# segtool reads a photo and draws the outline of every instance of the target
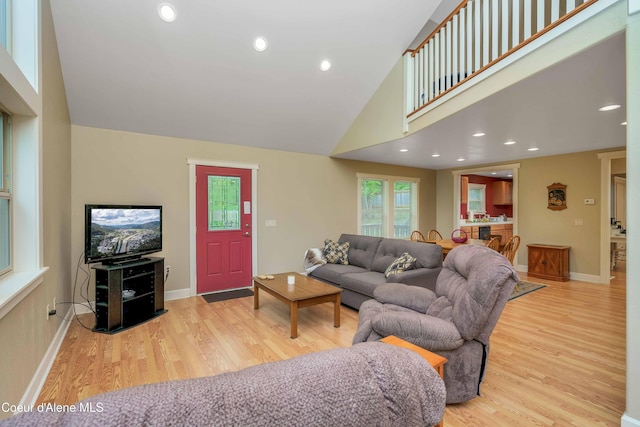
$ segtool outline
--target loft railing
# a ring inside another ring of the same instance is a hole
[[[464,0],[427,38],[423,43],[414,50],[409,50],[404,53],[405,68],[406,114],[409,120],[420,111],[458,86],[495,64],[599,0]]]

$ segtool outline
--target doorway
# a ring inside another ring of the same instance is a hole
[[[520,164],[516,163],[514,164],[507,164],[469,169],[452,171],[454,192],[453,197],[453,217],[452,221],[453,229],[466,225],[467,212],[462,211],[468,209],[468,201],[463,194],[468,192],[468,182],[467,188],[463,188],[464,184],[461,178],[464,175],[479,175],[494,176],[494,172],[503,174],[512,180],[511,193],[511,197],[508,214],[513,218],[513,227],[512,234],[517,236],[518,232],[518,175]]]
[[[248,287],[252,287],[252,277],[257,269],[257,175],[258,165],[227,162],[217,162],[188,159],[189,171],[190,286],[189,294],[194,295]]]

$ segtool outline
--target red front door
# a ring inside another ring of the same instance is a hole
[[[196,253],[197,293],[200,294],[251,286],[252,266],[252,239],[251,234],[252,217],[251,194],[251,170],[206,166],[196,166]]]

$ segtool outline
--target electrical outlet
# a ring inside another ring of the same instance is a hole
[[[46,319],[48,320],[50,316],[49,317],[50,307],[48,304],[46,307]]]
[[[171,266],[169,265],[168,264],[165,268],[166,275],[169,275],[171,272]]]

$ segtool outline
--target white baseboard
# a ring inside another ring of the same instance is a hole
[[[626,413],[622,416],[621,421],[621,427],[640,427],[640,420],[638,419],[633,418],[627,414]]]
[[[570,279],[592,283],[600,283],[600,276],[573,272],[570,272]],[[514,267],[518,272],[527,274],[528,270],[528,265],[518,265]]]
[[[165,301],[176,300],[190,297],[191,295],[191,291],[188,287],[184,289],[177,290],[171,291],[165,291],[164,296]]]
[[[75,314],[80,315],[82,314],[95,313],[95,301],[90,301],[89,303],[91,307],[90,309],[86,304],[86,302],[81,304],[76,302],[75,307]],[[71,313],[73,316],[73,306],[71,309]]]
[[[47,350],[27,388],[21,399],[20,404],[25,406],[34,405],[40,393],[66,334],[72,320],[73,314],[72,306],[67,312]]]
[[[570,279],[572,280],[576,280],[588,282],[593,283],[600,283],[600,276],[596,275],[584,274],[580,273],[570,272]]]

